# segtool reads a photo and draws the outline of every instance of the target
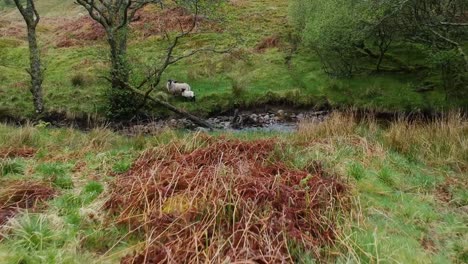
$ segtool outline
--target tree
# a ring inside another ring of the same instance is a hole
[[[182,0],[174,1],[178,4],[194,11],[193,22],[187,31],[181,25],[181,31],[173,40],[168,48],[161,65],[152,67],[148,74],[140,84],[134,85],[129,82],[130,72],[126,54],[129,25],[138,10],[149,4],[159,4],[162,8],[163,0],[101,0],[97,1],[91,0],[76,0],[76,2],[86,8],[91,17],[102,25],[106,31],[107,39],[110,49],[112,66],[108,80],[111,84],[112,88],[109,99],[110,99],[109,112],[114,119],[127,119],[134,116],[146,103],[148,99],[173,111],[190,119],[201,126],[212,127],[207,122],[150,95],[151,93],[160,82],[163,73],[169,66],[198,53],[206,51],[217,52],[226,52],[230,50],[218,51],[213,47],[202,48],[190,51],[176,57],[174,53],[176,48],[180,43],[181,39],[191,34],[196,27],[198,22],[200,9],[204,7],[207,11],[222,0]],[[140,90],[147,86],[150,87],[145,91]],[[166,33],[166,38],[170,39],[169,33]]]
[[[336,0],[295,0],[291,6],[290,13],[293,24],[301,33],[304,44],[312,49],[318,56],[321,60],[324,70],[329,74],[338,77],[350,77],[357,69],[356,46],[363,42],[365,35],[359,22],[358,16],[359,6],[356,1]]]
[[[111,89],[108,94],[108,116],[113,119],[125,119],[130,117],[135,114],[136,109],[134,97],[132,93],[126,89],[124,83],[128,83],[130,71],[127,59],[127,43],[128,39],[129,25],[137,11],[149,4],[162,4],[162,0],[76,0],[76,3],[84,7],[88,12],[92,19],[98,22],[105,30],[107,39],[110,49],[110,53],[111,67],[110,71]]]
[[[468,4],[467,0],[383,0],[369,1],[347,0],[293,0],[290,9],[291,22],[301,34],[304,43],[318,54],[326,71],[330,74],[341,76],[348,76],[358,69],[358,54],[363,54],[375,61],[376,71],[382,70],[382,63],[390,47],[394,43],[402,44],[413,42],[426,45],[436,52],[448,51],[452,50],[456,51],[464,62],[463,68],[468,72],[468,58],[463,49],[463,43],[468,38],[466,15]],[[372,50],[379,50],[377,54]]]
[[[468,11],[468,2],[465,0],[398,0],[401,7],[396,15],[398,18],[395,22],[395,26],[399,28],[409,40],[427,45],[439,52],[453,50],[457,53],[464,62],[464,71],[468,73],[468,57],[464,51],[462,46],[462,42],[468,40],[468,21],[466,15]]]
[[[193,17],[192,22],[188,29],[185,29],[181,26],[180,32],[171,40],[171,36],[166,32],[166,37],[170,43],[164,56],[161,63],[159,65],[149,66],[150,70],[146,77],[139,84],[133,85],[128,82],[124,83],[125,87],[137,95],[141,96],[143,100],[138,109],[144,106],[148,100],[160,105],[172,111],[189,119],[198,125],[212,129],[212,125],[204,120],[185,111],[177,108],[169,103],[152,96],[151,94],[161,81],[162,76],[168,67],[182,60],[190,57],[202,52],[221,53],[229,53],[235,46],[235,44],[227,49],[217,50],[215,44],[209,47],[205,47],[184,52],[183,54],[177,55],[175,53],[177,47],[181,42],[182,39],[190,35],[196,27],[199,21],[199,13],[201,8],[208,10],[214,8],[212,7],[221,1],[209,0],[205,1],[195,0],[185,0],[183,1],[178,1],[179,4],[193,11]],[[146,91],[140,90],[144,87],[148,87]]]
[[[41,113],[44,111],[44,107],[42,91],[43,73],[40,57],[40,52],[37,43],[36,32],[36,28],[40,20],[39,12],[38,13],[33,0],[26,0],[26,6],[23,5],[20,0],[14,0],[17,8],[21,14],[25,22],[26,23],[30,57],[30,68],[28,72],[31,77],[31,86],[30,90],[33,96],[33,100],[34,106],[36,113]]]

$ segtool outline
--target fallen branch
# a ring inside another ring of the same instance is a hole
[[[214,129],[213,125],[206,121],[183,110],[176,107],[169,103],[159,99],[155,98],[143,91],[138,89],[127,83],[124,83],[124,86],[136,94],[143,96],[148,99],[158,104],[163,106],[171,111],[176,113],[190,120],[196,124],[203,127],[207,128],[211,130]],[[110,80],[111,79],[106,78],[109,82]]]

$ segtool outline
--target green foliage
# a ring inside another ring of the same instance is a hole
[[[378,173],[378,175],[377,175],[379,179],[380,180],[386,185],[390,187],[392,187],[395,185],[394,174],[395,173],[392,173],[391,169],[387,167],[383,167]]]
[[[13,0],[3,0],[4,5],[9,6],[13,6],[14,4]]]
[[[244,95],[246,91],[246,87],[245,83],[237,79],[233,79],[232,82],[232,91],[233,97],[237,100],[238,100]]]
[[[297,29],[301,31],[305,44],[313,49],[320,58],[326,72],[339,77],[349,77],[356,69],[356,59],[355,46],[363,41],[366,33],[359,29],[362,27],[360,19],[362,12],[361,6],[354,1],[338,0],[317,0],[313,1],[297,0],[291,5],[290,12],[293,18],[293,23]]]
[[[84,200],[82,196],[72,194],[68,193],[58,197],[52,201],[52,205],[58,210],[58,214],[63,217],[67,223],[79,226],[82,220],[79,214],[79,210],[84,204]]]
[[[459,44],[468,41],[468,36],[457,26],[443,27],[444,23],[453,20],[456,13],[462,15],[467,6],[461,1],[431,1],[421,0],[399,1],[358,1],[336,0],[293,0],[289,10],[291,23],[300,34],[306,47],[315,52],[318,56],[326,73],[336,77],[348,77],[356,73],[366,70],[369,64],[377,65],[375,70],[380,71],[384,68],[389,69],[410,69],[408,65],[403,65],[394,56],[406,56],[402,52],[390,55],[390,51],[396,51],[393,47],[399,43],[409,44],[414,43],[419,43],[437,52],[447,52],[457,54],[453,56],[444,56],[444,67],[447,72],[447,66],[446,62],[450,62],[452,76],[445,78],[446,80],[459,79],[462,74],[468,70],[467,61],[462,59],[463,51]],[[438,62],[433,62],[430,66],[438,67]],[[462,72],[454,72],[453,68],[462,69]],[[381,67],[384,60],[386,64],[385,67]],[[442,75],[447,75],[442,69]],[[448,86],[455,86],[452,82]],[[429,68],[426,63],[424,68]]]
[[[138,107],[141,103],[141,100],[136,99],[136,96],[129,90],[125,88],[120,88],[116,87],[107,89],[105,96],[107,102],[105,106],[105,111],[107,118],[116,121],[123,121],[132,119],[137,113]]]
[[[291,255],[294,259],[294,263],[301,264],[313,264],[317,263],[317,262],[312,253],[309,251],[300,246],[297,242],[294,242],[294,240],[289,240],[288,243],[288,249]]]
[[[68,175],[64,175],[62,176],[58,176],[54,178],[53,177],[53,182],[54,186],[58,187],[62,189],[72,189],[74,185],[72,178]]]
[[[440,51],[433,54],[429,61],[430,65],[432,65],[434,69],[441,72],[441,81],[445,91],[446,95],[446,100],[450,95],[461,96],[465,96],[467,91],[468,76],[468,72],[465,71],[465,61],[461,58],[459,53],[454,50],[449,50],[447,51]]]
[[[133,236],[128,234],[128,229],[114,226],[110,226],[106,228],[99,230],[87,230],[82,234],[83,238],[81,240],[81,245],[83,249],[95,251],[100,252],[104,252],[108,250],[112,247],[118,246],[120,244],[127,244],[127,242],[120,239],[127,236],[127,240]]]
[[[46,176],[61,175],[65,175],[66,173],[66,168],[63,164],[59,163],[41,163],[43,164],[39,164],[36,168],[36,171]]]

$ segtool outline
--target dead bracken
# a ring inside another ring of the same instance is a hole
[[[346,195],[346,186],[335,177],[326,174],[320,167],[320,163],[315,163],[309,171],[292,169],[275,157],[282,151],[280,146],[273,140],[245,141],[206,137],[204,146],[192,151],[187,151],[175,144],[161,150],[147,151],[135,162],[129,172],[118,176],[111,187],[111,195],[105,206],[119,223],[128,225],[130,229],[145,232],[147,244],[143,251],[124,257],[121,263],[192,263],[205,262],[214,263],[244,261],[253,261],[257,263],[271,263],[294,262],[294,257],[289,249],[293,244],[314,253],[318,257],[320,247],[333,243],[336,231],[337,211],[343,208]]]
[[[139,10],[130,26],[136,31],[138,35],[144,38],[156,35],[164,34],[167,32],[183,30],[188,30],[194,22],[194,16],[188,10],[179,7],[166,9],[162,11],[148,8]],[[103,40],[105,39],[105,31],[99,23],[87,16],[83,16],[75,20],[66,21],[58,27],[57,32],[62,32],[57,35],[56,47],[63,48],[84,45],[88,42]],[[197,19],[197,27],[208,27],[219,32],[221,30],[215,27],[215,23],[211,23],[199,16]]]
[[[4,224],[21,209],[32,209],[37,207],[39,203],[48,200],[55,196],[55,190],[51,187],[41,182],[29,181],[16,181],[8,183],[2,183],[2,188],[0,191],[0,226]]]
[[[27,147],[22,147],[20,148],[0,148],[0,159],[11,158],[18,158],[16,157],[23,158],[28,158],[32,157],[36,154],[37,150],[33,148]]]

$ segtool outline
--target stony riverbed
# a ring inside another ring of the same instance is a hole
[[[213,125],[218,129],[222,130],[239,131],[269,131],[290,132],[295,130],[298,123],[304,120],[310,120],[314,122],[320,122],[328,115],[328,111],[291,111],[279,109],[280,110],[256,111],[245,111],[235,112],[230,115],[221,115],[208,118],[207,121]],[[186,118],[174,118],[165,120],[156,120],[151,122],[147,122],[143,124],[137,124],[124,128],[124,133],[129,134],[153,134],[167,127],[175,129],[185,129],[199,131],[205,131],[206,129],[196,125]]]

